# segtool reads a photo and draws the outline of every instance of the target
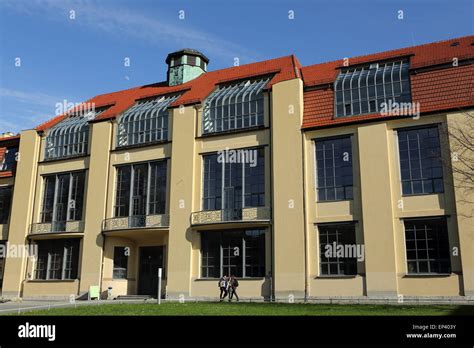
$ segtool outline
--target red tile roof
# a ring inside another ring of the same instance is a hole
[[[167,86],[165,82],[137,87],[131,89],[95,96],[84,103],[94,103],[96,108],[108,105],[111,106],[96,118],[94,122],[113,118],[120,114],[132,106],[136,100],[142,98],[162,95],[177,92],[182,92],[182,95],[170,106],[175,107],[182,105],[188,105],[201,102],[206,98],[219,83],[265,75],[270,73],[274,75],[265,88],[271,88],[272,85],[279,82],[292,79],[299,76],[301,65],[295,57],[291,55],[270,60],[208,72],[191,81],[181,85],[175,86]],[[42,131],[48,129],[64,119],[65,115],[60,115],[38,126],[35,130]]]
[[[468,65],[450,66],[442,66],[442,64],[451,63],[455,57],[459,63],[463,63],[474,58],[474,36],[468,36],[449,40],[352,58],[349,59],[349,66],[403,57],[410,57],[410,73],[412,101],[420,103],[420,112],[425,113],[474,106],[473,89],[474,65],[468,61]],[[304,114],[302,128],[312,128],[364,121],[370,119],[379,119],[387,117],[379,114],[370,114],[334,119],[334,94],[332,87],[340,68],[343,67],[343,60],[329,62],[301,68],[305,86],[304,99]]]

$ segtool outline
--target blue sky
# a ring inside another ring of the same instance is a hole
[[[101,1],[19,0],[0,0],[0,132],[9,131],[17,132],[34,127],[55,115],[57,103],[83,101],[95,95],[160,81],[166,78],[165,58],[168,53],[184,47],[191,47],[200,50],[210,58],[209,70],[233,66],[235,56],[243,64],[295,53],[304,66],[326,61],[473,34],[474,0],[312,0],[241,0],[237,1],[207,0],[105,0]],[[130,67],[123,66],[125,57],[130,57]],[[21,58],[21,66],[15,66],[16,58]],[[398,19],[399,10],[403,10],[403,19]],[[294,11],[294,19],[289,19],[289,11]],[[70,18],[71,10],[75,11],[75,19]]]

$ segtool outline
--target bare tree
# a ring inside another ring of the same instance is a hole
[[[474,110],[462,110],[459,115],[449,118],[447,124],[443,124],[442,128],[443,132],[441,139],[446,143],[443,148],[450,153],[445,152],[442,162],[449,172],[452,172],[452,177],[447,180],[448,184],[453,186],[456,192],[456,201],[472,205],[471,214],[474,209]]]

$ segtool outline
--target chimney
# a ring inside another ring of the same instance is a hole
[[[207,66],[209,59],[203,54],[196,50],[187,48],[168,54],[166,61],[168,68],[167,77],[169,86],[173,86],[185,83],[196,78],[207,71]]]

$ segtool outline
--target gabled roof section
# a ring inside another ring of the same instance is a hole
[[[289,80],[299,77],[301,66],[297,59],[292,55],[274,59],[208,72],[199,76],[195,79],[183,84],[175,86],[168,86],[166,82],[162,82],[154,84],[146,85],[111,93],[99,95],[88,100],[86,103],[94,103],[96,108],[108,105],[109,108],[91,122],[96,122],[109,119],[113,119],[135,104],[136,100],[151,97],[176,93],[181,93],[180,97],[170,106],[173,107],[184,106],[202,102],[220,83],[266,75],[273,75],[265,88],[268,89],[278,82]],[[64,119],[67,115],[60,115],[42,124],[35,129],[38,131],[43,131],[50,128]]]
[[[453,62],[453,57],[461,61],[474,58],[474,36],[466,36],[458,38],[415,46],[387,51],[368,55],[353,57],[348,59],[349,66],[366,64],[403,57],[410,57],[410,69],[416,69]],[[345,68],[343,59],[304,67],[303,66],[302,71],[305,87],[307,87],[334,82],[339,72],[340,68]]]
[[[410,78],[412,102],[420,102],[420,113],[428,113],[474,106],[474,35],[459,38],[395,50],[358,57],[349,58],[349,67],[405,57],[410,58]],[[304,96],[304,112],[302,129],[336,126],[342,124],[381,119],[389,117],[378,114],[367,114],[336,118],[334,116],[334,93],[333,84],[343,65],[343,60],[302,67],[302,73],[305,87]],[[453,58],[457,59],[458,66],[453,66]]]

